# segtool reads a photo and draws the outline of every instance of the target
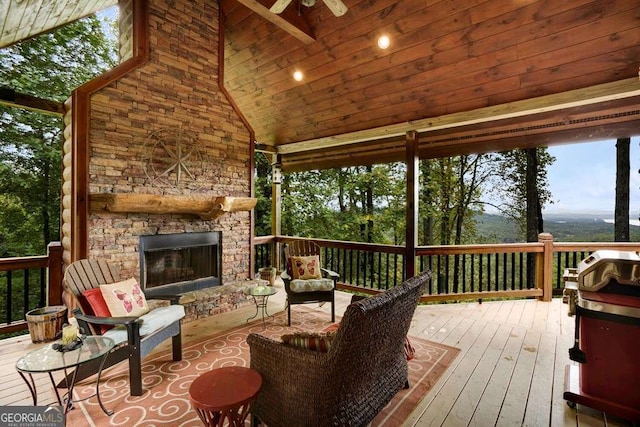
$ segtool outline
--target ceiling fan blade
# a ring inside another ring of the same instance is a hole
[[[292,0],[276,0],[276,1],[272,6],[270,9],[271,12],[278,14],[285,10],[286,8]]]
[[[324,2],[334,15],[339,17],[340,16],[344,15],[347,11],[348,10],[345,4],[340,0],[324,0]]]

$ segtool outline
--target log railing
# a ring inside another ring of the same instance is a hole
[[[564,285],[562,277],[565,268],[578,266],[579,262],[595,250],[608,249],[640,251],[640,243],[554,242],[551,234],[541,233],[538,242],[513,244],[494,244],[447,246],[418,246],[415,252],[417,269],[422,270],[430,269],[433,273],[432,280],[422,297],[423,301],[447,301],[496,298],[520,298],[535,297],[549,301],[553,295],[561,295]],[[341,277],[339,285],[341,289],[370,293],[386,290],[404,281],[404,247],[317,239],[308,239],[314,241],[323,248],[323,265],[339,273]],[[278,250],[281,243],[298,238],[286,236],[266,236],[255,239],[256,267],[279,265],[282,270]]]
[[[40,256],[5,258],[0,258],[0,311],[0,334],[6,334],[28,329],[25,313],[35,308],[62,304],[62,248],[59,242],[52,242],[48,247],[47,255]]]

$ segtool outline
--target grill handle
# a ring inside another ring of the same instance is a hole
[[[575,319],[574,346],[569,349],[569,354],[570,360],[580,363],[586,363],[587,359],[586,354],[579,348],[580,324],[580,307],[576,307],[578,308],[575,313]]]

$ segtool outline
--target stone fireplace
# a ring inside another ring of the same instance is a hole
[[[171,289],[186,293],[206,287],[215,289],[251,278],[251,207],[245,204],[251,198],[252,160],[253,152],[251,131],[219,85],[219,6],[217,2],[181,0],[175,1],[154,0],[140,3],[148,8],[147,36],[140,39],[148,41],[148,56],[133,69],[92,93],[87,104],[89,125],[85,136],[87,143],[74,149],[71,140],[65,146],[65,164],[63,244],[67,263],[78,257],[106,260],[118,267],[122,278],[136,277],[150,289],[156,288],[155,280],[159,280],[158,293]],[[225,242],[211,245],[216,255],[199,253],[202,249],[190,249],[187,253],[169,248],[149,249],[146,236],[198,235],[224,235]],[[205,257],[215,260],[214,265],[192,277],[185,272]],[[168,265],[163,278],[141,276],[161,265]],[[178,273],[174,268],[179,257],[192,264]],[[87,249],[74,257],[72,249],[79,240]],[[151,262],[140,256],[154,250]],[[87,158],[73,158],[78,153],[85,153]],[[77,183],[87,186],[85,194]]]
[[[139,252],[140,260],[140,282],[148,296],[163,294],[175,294],[189,292],[221,285],[222,257],[222,232],[212,232],[178,233],[140,236]]]

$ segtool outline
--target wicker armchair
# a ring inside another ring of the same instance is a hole
[[[347,308],[329,351],[324,353],[288,346],[257,334],[250,334],[247,339],[251,354],[251,366],[261,374],[263,379],[262,389],[252,407],[252,414],[270,427],[298,425],[315,426],[363,426],[369,423],[408,381],[407,361],[404,351],[405,338],[424,285],[430,280],[431,272],[425,272],[384,293],[351,304]]]

